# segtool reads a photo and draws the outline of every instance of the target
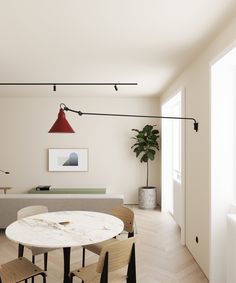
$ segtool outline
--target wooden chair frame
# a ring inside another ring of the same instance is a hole
[[[2,266],[0,269],[0,283],[16,283],[24,281],[27,283],[27,279],[32,279],[37,276],[41,275],[43,279],[43,283],[46,283],[46,278],[47,274],[41,269],[37,266],[25,258],[21,257],[4,264]]]
[[[32,216],[37,214],[46,213],[48,212],[48,208],[46,206],[42,205],[34,205],[30,206],[27,206],[17,211],[17,218],[18,220],[23,218],[26,217]],[[43,254],[44,256],[44,270],[47,271],[48,255],[48,251],[52,250],[51,249],[39,248],[35,248],[36,252],[37,251],[35,255],[34,252],[34,248],[32,248],[28,246],[25,246],[30,249],[32,253],[32,263],[35,263],[35,256],[39,254]],[[20,244],[18,246],[18,258],[23,257],[24,253],[24,245]],[[32,283],[34,283],[34,278],[32,278]]]
[[[136,283],[136,270],[135,251],[135,243],[132,244],[131,252],[128,265],[127,274],[127,280],[126,278],[127,283]],[[101,259],[102,258],[99,258],[98,267],[97,266],[97,271],[101,273],[100,280],[100,282],[98,283],[108,283],[109,265],[109,252],[107,251],[104,258],[102,269],[101,268],[101,263],[100,264]],[[73,283],[73,277],[76,276],[73,272],[70,274],[71,282],[72,283]],[[88,283],[85,281],[81,281],[86,283]]]

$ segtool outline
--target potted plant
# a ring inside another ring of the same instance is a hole
[[[142,130],[134,129],[131,130],[136,132],[136,136],[132,137],[135,141],[131,148],[132,148],[136,155],[136,157],[139,157],[142,164],[142,162],[146,163],[147,176],[146,177],[146,186],[139,188],[139,208],[156,208],[156,187],[149,186],[149,162],[154,160],[156,153],[159,149],[159,145],[158,140],[159,136],[159,132],[156,128],[155,129],[156,125],[145,125]]]

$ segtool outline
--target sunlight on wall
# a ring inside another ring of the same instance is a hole
[[[227,265],[227,254],[226,250],[227,242],[227,221],[226,216],[230,209],[230,204],[235,200],[235,181],[234,177],[235,167],[235,152],[234,148],[235,140],[235,111],[236,107],[235,102],[235,82],[236,48],[235,48],[211,66],[211,237],[211,244],[210,281],[215,283],[230,282],[236,281],[226,281]]]
[[[169,211],[174,217],[177,223],[181,226],[180,213],[180,209],[176,208],[182,205],[179,205],[179,201],[175,201],[175,192],[181,189],[180,183],[181,183],[181,130],[181,124],[179,120],[174,120],[162,119],[162,152],[163,156],[162,161],[162,192],[162,211]],[[180,91],[165,103],[162,106],[162,116],[172,116],[181,117],[181,93]]]

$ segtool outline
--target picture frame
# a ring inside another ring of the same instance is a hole
[[[48,170],[51,171],[61,171],[65,172],[80,171],[88,171],[88,149],[84,148],[49,148],[48,151]]]

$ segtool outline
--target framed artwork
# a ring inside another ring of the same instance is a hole
[[[71,148],[73,149],[49,149],[48,152],[48,156],[49,166],[48,164],[49,171],[88,171],[88,149],[78,149]]]

